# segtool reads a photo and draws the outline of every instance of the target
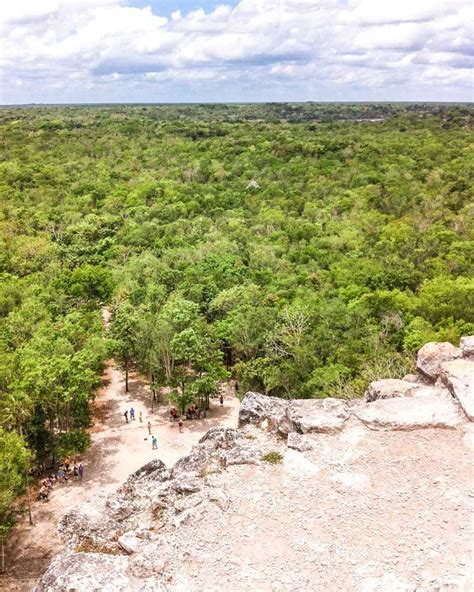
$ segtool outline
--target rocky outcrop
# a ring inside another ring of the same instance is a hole
[[[461,338],[460,344],[461,354],[463,358],[474,359],[474,336],[465,336]]]
[[[452,394],[459,402],[467,417],[474,422],[474,360],[458,359],[441,364],[441,378],[444,383]]]
[[[438,343],[434,342],[431,342],[424,345],[418,352],[416,365],[417,371],[430,380],[434,382],[439,377],[442,364],[460,357],[461,353],[460,349],[447,342]]]
[[[337,399],[329,398],[317,400],[311,399],[296,400],[289,403],[286,414],[288,421],[286,425],[292,428],[291,430],[301,434],[314,433],[325,433],[338,431],[342,429],[346,421],[349,417],[349,412],[345,402]]]
[[[353,408],[353,414],[368,427],[374,429],[397,430],[411,430],[425,428],[453,428],[464,421],[458,406],[449,393],[441,392],[433,394],[415,395],[411,397],[397,397],[377,400],[367,404],[361,404]]]
[[[102,553],[80,553],[65,553],[58,556],[49,567],[36,588],[34,592],[70,592],[76,590],[82,591],[127,592],[134,588],[128,574],[128,562],[126,557],[110,555]]]
[[[256,393],[247,393],[241,404],[239,415],[239,422],[241,426],[251,422],[262,427],[276,431],[284,436],[294,432],[301,434],[315,432],[331,432],[341,430],[349,415],[345,402],[334,398],[318,399],[302,399],[289,401]]]
[[[380,399],[385,399],[399,397],[410,397],[418,395],[435,395],[439,392],[437,388],[412,380],[409,381],[405,379],[383,379],[381,380],[375,381],[370,384],[365,394],[366,401],[371,402]]]
[[[412,428],[391,428],[395,429],[414,429],[421,426],[415,416],[422,420],[430,406],[435,406],[433,418],[437,418],[438,424],[433,420],[432,425],[448,427],[453,426],[452,402],[446,395],[447,391],[452,395],[455,407],[464,412],[468,419],[474,422],[474,360],[471,356],[474,346],[474,335],[461,338],[460,349],[449,343],[429,343],[422,347],[417,356],[417,375],[410,374],[403,379],[384,379],[372,382],[368,387],[364,398],[370,403],[386,399],[412,398],[412,403],[405,401],[391,404],[394,411],[404,417],[402,424],[406,425],[413,417]],[[383,412],[377,425],[392,425],[384,415],[389,406],[380,404],[370,408],[360,407],[360,419],[373,417],[376,409]],[[442,413],[444,420],[440,421]],[[397,420],[393,425],[399,424]]]
[[[242,402],[239,412],[239,425],[243,426],[248,423],[252,423],[258,425],[265,421],[277,426],[281,423],[286,414],[288,402],[280,398],[263,395],[259,393],[248,392]]]

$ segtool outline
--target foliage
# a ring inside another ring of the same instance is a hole
[[[272,104],[248,105],[175,105],[1,108],[2,159],[0,163],[0,426],[26,441],[38,462],[84,444],[80,433],[90,425],[90,400],[100,380],[103,363],[112,353],[127,373],[136,368],[149,378],[153,399],[164,384],[181,410],[195,401],[204,407],[230,372],[238,381],[240,394],[250,389],[285,397],[360,396],[372,376],[400,376],[410,368],[413,354],[427,339],[453,340],[474,331],[472,209],[472,106],[464,105],[408,104]],[[106,303],[113,313],[108,338],[104,339],[100,308]]]
[[[277,451],[271,451],[262,456],[262,460],[265,462],[272,464],[281,464],[283,460],[282,454]]]
[[[8,432],[0,427],[0,542],[3,549],[3,542],[6,536],[14,524],[17,511],[15,504],[16,498],[19,494],[23,493],[28,483],[28,473],[30,465],[31,454],[26,447],[22,438],[16,432]]]

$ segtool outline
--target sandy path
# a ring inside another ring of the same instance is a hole
[[[62,544],[57,534],[57,524],[64,512],[100,493],[113,491],[133,472],[152,459],[159,458],[169,466],[188,451],[210,428],[226,426],[236,427],[238,414],[239,402],[230,389],[225,394],[223,407],[217,400],[211,401],[210,413],[206,419],[184,422],[183,431],[179,433],[178,424],[168,421],[168,407],[162,404],[152,414],[150,408],[150,390],[137,376],[130,375],[130,392],[126,394],[122,374],[111,362],[107,367],[104,378],[107,384],[98,392],[94,406],[95,425],[92,429],[92,445],[86,454],[79,459],[85,464],[84,484],[59,485],[55,487],[48,503],[35,503],[33,507],[33,526],[29,526],[26,517],[22,519],[13,532],[6,547],[8,572],[0,578],[1,591],[30,592],[54,555],[61,550]],[[158,438],[158,450],[152,450],[151,442],[146,425],[149,420],[152,425],[152,434]],[[136,412],[136,419],[126,424],[122,413],[133,406]],[[143,413],[143,423],[139,422],[139,411]]]

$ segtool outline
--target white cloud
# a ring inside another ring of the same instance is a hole
[[[169,19],[154,13],[150,7],[133,8],[124,0],[16,0],[3,3],[0,9],[2,37],[0,67],[3,102],[143,100],[197,100],[288,99],[375,98],[369,89],[380,88],[387,99],[472,99],[472,8],[465,0],[242,0],[233,8],[224,4],[209,13],[202,9],[185,14],[175,11]]]

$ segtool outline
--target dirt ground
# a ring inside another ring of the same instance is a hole
[[[239,402],[230,388],[225,394],[223,407],[218,400],[211,400],[210,413],[206,419],[186,421],[180,434],[177,423],[169,421],[168,406],[162,404],[151,414],[149,389],[137,376],[131,375],[130,392],[126,393],[122,374],[111,362],[107,367],[104,377],[104,387],[98,392],[95,402],[95,422],[91,431],[92,445],[86,454],[77,460],[83,462],[85,469],[83,483],[60,484],[55,486],[48,503],[35,502],[33,506],[33,526],[29,526],[26,515],[19,523],[10,537],[6,546],[7,573],[0,577],[0,590],[7,592],[30,592],[55,554],[61,550],[62,544],[57,533],[57,524],[62,515],[71,508],[99,494],[112,492],[133,472],[151,460],[158,458],[170,466],[186,453],[210,429],[217,427],[237,427]],[[136,419],[126,424],[123,412],[133,406],[136,412]],[[152,423],[152,434],[158,439],[158,450],[152,450],[151,438],[148,434],[147,421]],[[143,416],[143,422],[138,421],[140,410]]]

